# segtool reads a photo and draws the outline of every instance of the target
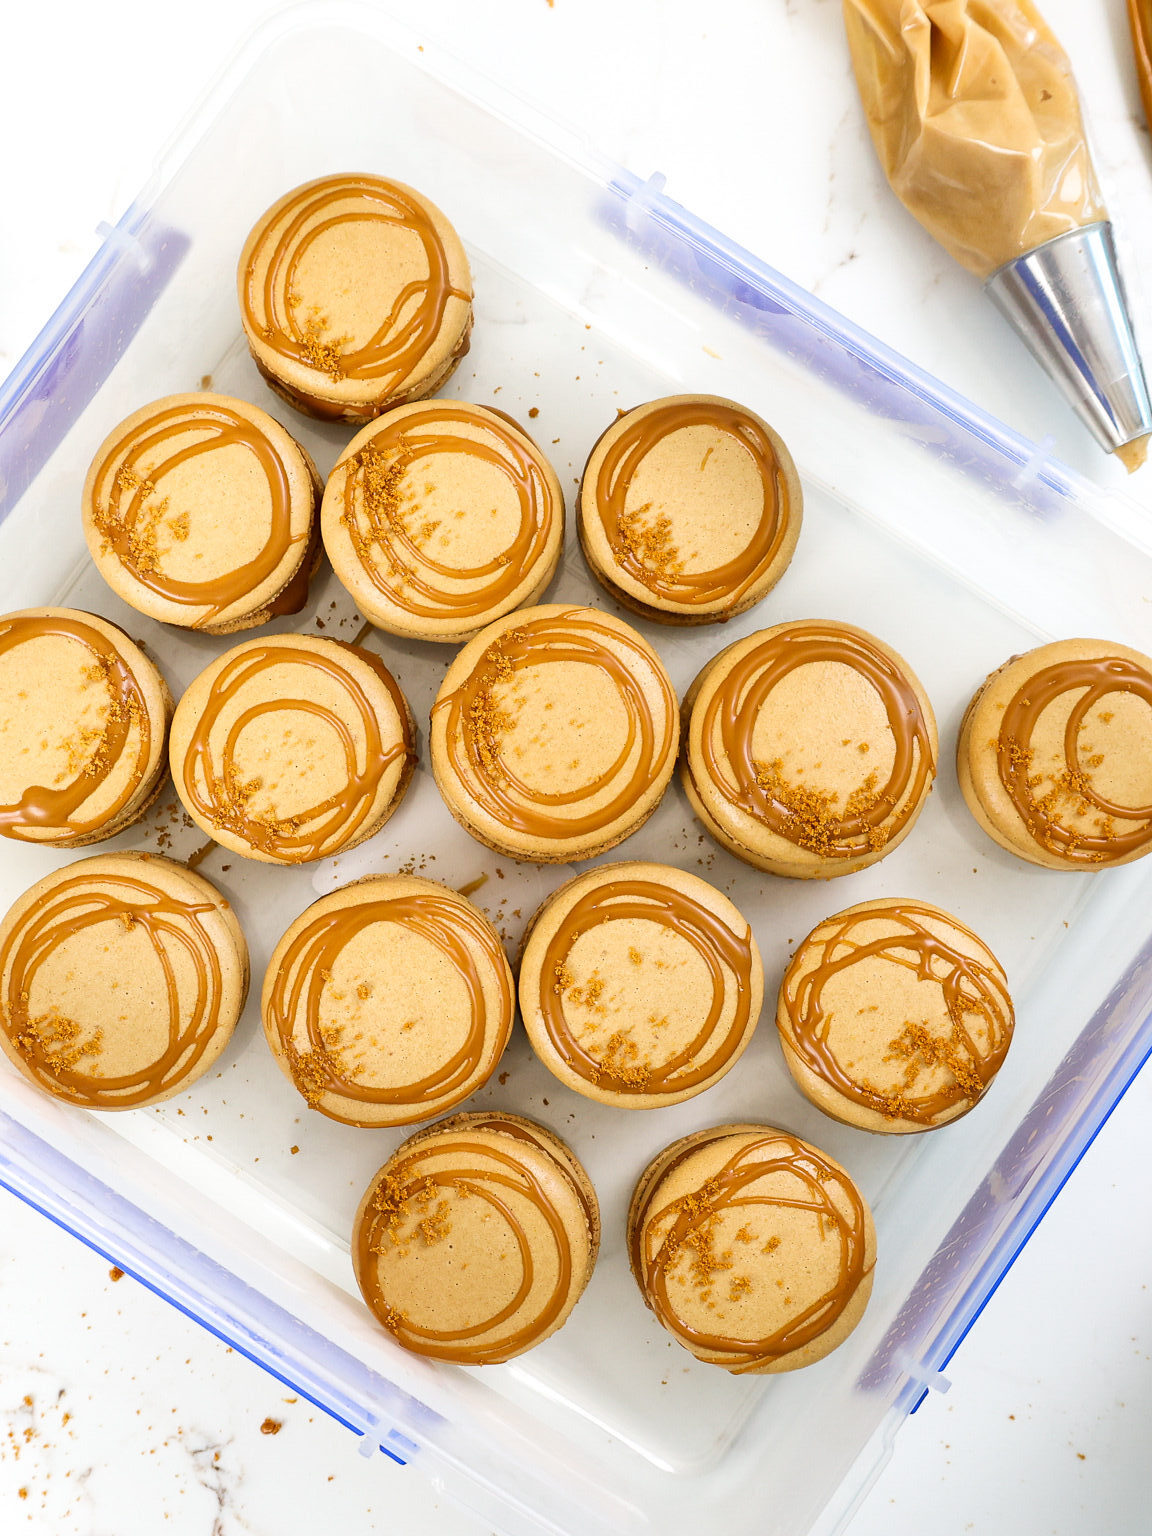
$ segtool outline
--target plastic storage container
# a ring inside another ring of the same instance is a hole
[[[394,1459],[414,1464],[505,1532],[625,1533],[796,1533],[845,1513],[1152,1047],[1152,859],[1099,875],[1047,873],[999,852],[962,805],[949,755],[964,705],[980,679],[1009,655],[1060,634],[1100,634],[1152,649],[1152,554],[1132,503],[1089,486],[892,354],[621,168],[596,161],[373,13],[324,7],[292,12],[257,35],[142,197],[125,215],[0,395],[0,610],[51,602],[94,608],[144,640],[178,689],[229,642],[160,628],[123,607],[100,582],[84,551],[77,505],[85,468],[107,430],[139,403],[208,382],[289,416],[258,379],[241,338],[232,283],[236,256],[253,218],[286,188],[333,169],[378,169],[422,188],[449,213],[470,247],[478,299],[473,347],[449,390],[527,418],[570,488],[592,442],[621,405],[684,389],[733,395],[767,417],[790,444],[805,483],[808,516],[794,566],[764,603],[720,632],[647,629],[680,689],[724,642],[784,618],[829,616],[870,627],[907,657],[934,698],[943,740],[940,780],[913,835],[881,865],[833,884],[776,881],[736,863],[700,833],[678,788],[619,856],[669,858],[729,890],[756,927],[772,992],[793,943],[829,911],[882,894],[923,896],[971,922],[1006,964],[1019,1008],[1018,1038],[989,1097],[959,1124],[924,1137],[875,1139],[824,1119],[790,1084],[768,1015],[739,1067],[707,1094],[668,1110],[628,1114],[564,1091],[516,1037],[494,1083],[472,1102],[534,1115],[573,1143],[602,1195],[605,1241],[594,1281],[564,1330],[512,1365],[471,1372],[406,1356],[362,1308],[352,1278],[347,1234],[360,1191],[401,1135],[344,1128],[308,1111],[266,1052],[253,1003],[217,1071],[166,1105],[102,1118],[55,1104],[6,1069],[0,1075],[0,1182],[113,1260]],[[856,1175],[873,1205],[880,1239],[875,1291],[863,1325],[826,1361],[790,1377],[741,1379],[696,1363],[657,1327],[629,1278],[621,1229],[632,1182],[655,1151],[689,1130],[734,1119],[778,1123],[824,1146]],[[415,867],[457,885],[487,875],[476,896],[514,943],[534,906],[570,872],[516,865],[486,852],[450,821],[425,767],[387,829],[348,857],[285,872],[210,850],[202,868],[232,899],[251,941],[256,982],[278,935],[315,895],[368,871]],[[447,661],[444,650],[373,637],[423,721]],[[330,576],[299,618],[276,625],[352,639],[361,620]],[[150,819],[111,845],[191,854],[201,841],[162,797]],[[0,864],[2,902],[69,857],[9,843]],[[289,423],[327,471],[351,431],[292,418]],[[571,539],[555,596],[601,602]],[[313,110],[315,80],[340,81],[340,112],[326,90]]]

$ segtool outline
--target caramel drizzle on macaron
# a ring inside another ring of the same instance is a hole
[[[446,712],[446,750],[454,773],[486,813],[507,829],[540,839],[564,840],[603,830],[623,816],[641,797],[675,744],[678,731],[677,698],[658,659],[637,634],[602,621],[593,609],[574,609],[527,622],[501,632],[458,688],[437,698],[432,713]],[[614,682],[628,721],[623,744],[609,767],[573,791],[534,790],[516,775],[503,752],[502,739],[511,721],[493,697],[494,691],[528,668],[561,663],[582,663],[597,668]],[[615,647],[628,651],[659,687],[663,708],[659,730],[643,688]],[[559,812],[611,789],[623,777],[623,782],[600,807],[567,817]]]
[[[662,1324],[695,1353],[721,1354],[725,1368],[736,1374],[754,1371],[806,1346],[833,1327],[866,1275],[866,1211],[861,1195],[844,1171],[816,1150],[783,1133],[772,1132],[742,1148],[697,1190],[651,1212],[651,1198],[671,1172],[708,1142],[694,1142],[665,1167],[631,1229],[631,1263],[646,1299]],[[807,1210],[817,1216],[822,1240],[833,1239],[839,1246],[838,1274],[830,1287],[772,1333],[756,1339],[742,1339],[693,1327],[680,1316],[669,1292],[668,1276],[685,1250],[709,1243],[712,1224],[722,1212],[758,1208]],[[760,1179],[782,1174],[801,1184],[803,1193],[755,1194],[750,1189]],[[647,1254],[646,1233],[671,1220],[668,1229],[653,1253]],[[845,1215],[831,1196],[834,1189],[848,1209]],[[722,1140],[729,1134],[720,1130],[715,1139]]]
[[[114,643],[80,616],[58,615],[18,616],[0,620],[0,661],[20,645],[46,638],[63,638],[83,646],[92,656],[93,682],[103,682],[110,691],[103,727],[83,765],[72,781],[56,789],[41,785],[28,785],[17,804],[0,806],[0,832],[17,840],[50,841],[29,836],[32,829],[51,828],[77,837],[113,822],[128,805],[144,780],[151,754],[152,729],[147,701],[140,683]],[[115,771],[126,751],[134,727],[136,732],[135,753],[126,785],[99,816],[86,818],[77,814]]]
[[[91,511],[96,529],[132,579],[163,600],[183,607],[203,607],[205,611],[189,627],[209,625],[230,607],[264,584],[288,557],[293,544],[301,544],[301,564],[308,548],[309,530],[292,534],[292,494],[286,465],[270,439],[240,411],[212,402],[163,408],[115,441],[96,469]],[[253,456],[264,476],[270,499],[270,520],[265,542],[253,558],[206,581],[181,580],[165,572],[155,540],[167,502],[161,499],[163,480],[186,464],[229,447],[241,447]],[[169,445],[195,431],[206,434],[169,451]]]
[[[514,1010],[512,983],[503,948],[488,922],[464,899],[424,893],[358,903],[320,914],[298,932],[280,957],[265,1016],[283,1048],[294,1082],[311,1106],[348,1123],[359,1123],[325,1105],[324,1096],[335,1095],[360,1103],[409,1106],[426,1114],[429,1103],[446,1108],[470,1092],[486,1054],[494,1066],[508,1041]],[[468,990],[469,1020],[464,1042],[424,1077],[392,1087],[363,1084],[341,1068],[339,1048],[327,1044],[319,1021],[322,997],[341,952],[366,929],[379,924],[397,924],[429,942],[448,959]],[[497,999],[495,1028],[489,1041],[489,1008],[485,995],[485,980],[495,984]],[[306,1042],[303,1049],[296,1042],[302,1030]]]
[[[912,818],[935,774],[935,757],[929,725],[914,686],[898,665],[863,635],[816,621],[793,624],[759,643],[730,665],[721,657],[724,676],[711,692],[706,678],[700,749],[712,785],[734,806],[783,839],[828,859],[849,859],[881,848]],[[818,662],[838,663],[861,674],[881,698],[894,744],[894,761],[887,781],[878,788],[861,787],[850,796],[842,813],[836,813],[830,797],[786,785],[772,766],[756,762],[752,752],[757,718],[773,690],[792,672]]]
[[[946,920],[937,910],[909,903],[893,903],[882,908],[850,910],[827,920],[801,945],[786,972],[781,991],[781,1021],[787,1020],[786,1041],[810,1070],[845,1097],[888,1118],[911,1121],[929,1127],[958,1104],[974,1105],[1001,1067],[1013,1035],[1014,1010],[1002,971],[976,935],[950,916],[947,923],[987,955],[986,961],[964,952],[927,926]],[[872,958],[913,971],[919,981],[938,983],[952,1028],[948,1036],[933,1036],[923,1023],[909,1021],[889,1044],[890,1057],[905,1082],[886,1090],[856,1078],[833,1050],[829,1037],[834,1016],[822,1005],[825,988],[844,971]],[[915,1093],[913,1081],[922,1067],[943,1067],[951,1078],[931,1093]],[[895,925],[896,931],[864,941],[855,936],[857,929],[877,923]],[[967,1015],[978,1015],[986,1026],[987,1041],[978,1044],[964,1021]]]
[[[376,380],[384,393],[403,382],[424,357],[442,327],[450,299],[471,303],[471,291],[452,286],[447,252],[432,219],[408,191],[390,180],[369,176],[335,176],[301,188],[273,214],[251,252],[242,281],[242,308],[245,327],[282,357],[335,380]],[[406,282],[398,291],[386,316],[365,344],[343,350],[347,338],[325,342],[319,334],[320,321],[301,320],[297,314],[298,268],[315,241],[340,227],[372,223],[392,226],[416,236],[428,267],[427,277]],[[266,243],[271,225],[282,226],[268,253]],[[267,251],[267,266],[262,283],[257,283],[256,270]]]
[[[625,417],[600,466],[594,489],[594,502],[615,560],[621,570],[663,600],[695,606],[724,601],[737,602],[773,564],[786,537],[790,513],[787,483],[774,444],[759,421],[743,409],[713,402],[675,401],[641,414],[635,411]],[[728,562],[699,572],[684,571],[671,549],[666,560],[656,564],[645,549],[645,541],[626,534],[628,492],[644,459],[667,438],[680,431],[699,426],[709,427],[740,444],[752,459],[760,479],[763,497],[759,518],[746,546]]]
[[[343,510],[340,518],[364,572],[374,587],[396,607],[421,618],[475,617],[506,601],[546,550],[557,512],[552,491],[533,446],[517,432],[464,404],[437,402],[398,420],[385,419],[368,443],[344,463]],[[435,560],[421,542],[413,524],[426,519],[438,527],[436,513],[404,515],[401,484],[408,474],[432,475],[431,461],[441,454],[469,456],[496,469],[510,485],[519,507],[519,523],[511,544],[476,566],[462,567]],[[478,440],[438,428],[454,420],[483,430],[486,439]]]
[[[749,1019],[752,960],[752,930],[737,936],[723,919],[701,903],[671,886],[643,880],[620,880],[595,887],[583,895],[560,920],[543,956],[538,1003],[542,1021],[553,1046],[572,1072],[594,1085],[607,1078],[612,1092],[640,1096],[676,1092],[695,1087],[721,1073],[742,1040]],[[689,1042],[661,1063],[643,1063],[622,1078],[573,1035],[565,1016],[562,990],[555,984],[577,939],[601,924],[624,919],[647,921],[670,931],[687,941],[708,969],[711,994],[705,1019]],[[714,1039],[727,999],[735,994],[734,1014],[722,1036]]]
[[[406,706],[398,685],[378,658],[354,646],[344,646],[370,666],[391,695],[398,716],[399,738],[390,746],[383,742],[378,714],[359,680],[335,657],[283,641],[273,644],[248,643],[231,656],[214,679],[186,747],[181,773],[180,793],[214,829],[227,831],[278,862],[295,863],[320,858],[332,847],[346,845],[363,826],[373,807],[382,776],[398,760],[416,761]],[[281,711],[294,711],[317,718],[331,729],[343,750],[346,777],[343,789],[304,811],[284,818],[251,814],[246,807],[259,784],[241,783],[233,760],[241,733],[261,716]],[[277,697],[239,709],[220,746],[214,750],[210,739],[219,717],[261,674],[277,666],[295,666],[318,671],[339,684],[347,697],[349,710],[364,734],[361,766],[353,727],[339,710],[305,697]]]
[[[1115,805],[1093,788],[1089,770],[1080,762],[1078,737],[1089,711],[1110,693],[1131,693],[1152,708],[1152,674],[1131,660],[1116,657],[1071,660],[1041,669],[1026,679],[1009,702],[1001,720],[996,746],[998,775],[1028,833],[1039,846],[1073,864],[1097,864],[1113,862],[1152,846],[1152,806],[1128,807]],[[1042,714],[1064,694],[1077,689],[1084,690],[1070,710],[1064,732],[1065,769],[1047,794],[1038,797],[1034,791],[1044,775],[1034,773],[1032,737]],[[1094,833],[1065,827],[1053,812],[1061,791],[1098,812],[1104,827]],[[1141,823],[1125,831],[1116,830],[1114,820]]]
[[[24,912],[0,948],[0,975],[5,979],[0,1025],[39,1085],[56,1096],[95,1109],[125,1109],[144,1103],[193,1073],[219,1027],[223,985],[217,938],[205,924],[219,912],[214,902],[181,900],[140,877],[104,873],[76,876],[53,885]],[[163,973],[167,1021],[167,1044],[156,1059],[131,1074],[112,1076],[100,1070],[103,1029],[85,1034],[75,1022],[52,1013],[31,1015],[30,1000],[39,969],[63,943],[92,927],[110,921],[145,933]],[[177,974],[176,953],[194,967],[195,987],[181,989]]]
[[[570,1297],[574,1270],[572,1246],[564,1220],[535,1174],[521,1159],[475,1137],[479,1131],[517,1132],[496,1119],[470,1127],[448,1143],[433,1135],[428,1144],[418,1144],[384,1169],[357,1232],[357,1270],[364,1296],[373,1313],[405,1348],[420,1354],[465,1365],[502,1363],[527,1347],[556,1324]],[[406,1216],[437,1199],[481,1199],[507,1226],[518,1249],[522,1276],[512,1296],[489,1316],[465,1328],[450,1330],[417,1325],[389,1303],[376,1258],[414,1239],[398,1239],[395,1233]],[[537,1270],[528,1233],[509,1199],[509,1194],[525,1200],[543,1217],[553,1240],[557,1273],[550,1290],[518,1324],[514,1321],[533,1292]],[[542,1143],[521,1131],[518,1138],[540,1147],[578,1195],[585,1212],[588,1203],[569,1172]],[[422,1171],[422,1162],[449,1155],[455,1160],[446,1170]],[[479,1342],[494,1330],[501,1330],[495,1339]]]

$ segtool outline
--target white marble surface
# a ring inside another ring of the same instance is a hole
[[[670,194],[1031,437],[1054,436],[1059,454],[1102,483],[1121,484],[1124,472],[1097,451],[965,275],[892,203],[865,140],[849,77],[837,0],[730,0],[707,9],[683,0],[426,0],[406,17],[636,171],[664,170]],[[446,1505],[416,1473],[357,1457],[352,1437],[154,1298],[6,1195],[0,1195],[0,1530],[83,1536],[290,1536],[313,1529],[484,1536],[490,1527]],[[1138,1533],[1148,1530],[1149,1311],[1152,1084],[1145,1073],[1108,1124],[954,1360],[950,1395],[931,1398],[901,1433],[893,1459],[851,1523],[852,1536]],[[0,375],[13,365],[95,247],[94,225],[117,217],[146,177],[156,149],[266,7],[255,0],[210,0],[177,9],[113,0],[100,9],[69,1],[4,19],[0,49],[0,135],[5,146],[5,202],[0,218]],[[1129,62],[1122,0],[1048,0],[1045,12],[1075,57],[1107,196],[1121,230],[1138,324],[1152,337],[1152,283],[1146,292],[1136,255],[1152,246],[1152,163]],[[1136,499],[1152,502],[1152,468],[1130,482]],[[278,1435],[260,1433],[266,1418],[282,1422]]]

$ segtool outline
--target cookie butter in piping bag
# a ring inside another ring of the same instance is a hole
[[[890,183],[907,208],[957,261],[974,272],[1107,450],[1116,453],[1131,470],[1144,461],[1152,413],[1116,262],[1111,226],[1097,185],[1068,57],[1029,0],[844,0],[845,21],[855,73],[874,144]]]

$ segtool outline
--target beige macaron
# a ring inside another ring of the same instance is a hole
[[[765,1125],[735,1124],[697,1132],[672,1144],[653,1160],[638,1181],[628,1215],[627,1240],[632,1271],[646,1303],[677,1341],[703,1361],[722,1366],[734,1374],[787,1372],[820,1360],[844,1341],[861,1319],[871,1292],[876,1251],[874,1227],[868,1205],[847,1172],[829,1155],[783,1131]]]
[[[33,608],[0,617],[0,833],[21,841],[75,848],[110,837],[138,819],[158,793],[167,769],[167,735],[173,700],[158,669],[118,627],[92,614],[63,608]]]
[[[472,286],[466,253],[451,223],[431,201],[405,184],[365,173],[328,176],[299,186],[276,201],[258,220],[244,244],[237,275],[242,322],[254,362],[273,390],[297,408],[316,417],[365,422],[396,405],[431,395],[445,383],[467,349],[472,315]]]
[[[776,625],[729,646],[701,671],[684,699],[687,724],[681,774],[688,798],[707,830],[730,852],[756,867],[781,876],[827,878],[852,872],[882,859],[909,833],[930,791],[936,771],[938,740],[933,708],[915,674],[894,650],[862,629],[829,621],[803,621]]]
[[[408,707],[395,679],[377,656],[354,645],[302,635],[278,635],[243,643],[222,655],[199,674],[179,701],[171,724],[170,757],[174,784],[188,814],[214,841],[249,858],[290,865],[318,859],[356,845],[381,828],[403,798],[415,764],[415,734]]]
[[[945,911],[921,901],[884,899],[861,903],[825,919],[801,942],[788,967],[778,997],[777,1025],[785,1060],[798,1086],[816,1106],[835,1119],[875,1133],[923,1132],[957,1119],[976,1106],[1002,1065],[1013,1035],[1014,1013],[1005,973],[994,955],[974,933]]]
[[[244,1005],[248,986],[248,957],[244,936],[228,902],[208,881],[166,858],[133,852],[91,856],[44,877],[18,898],[0,925],[0,1047],[28,1080],[61,1100],[91,1109],[122,1110],[156,1103],[182,1090],[211,1067],[227,1045]]]
[[[490,1077],[507,1044],[514,1016],[514,983],[500,940],[488,919],[463,896],[435,882],[409,875],[370,876],[314,902],[289,928],[274,949],[264,980],[261,1005],[265,1035],[279,1065],[311,1107],[333,1119],[359,1126],[390,1126],[428,1119],[458,1105]]]
[[[1152,657],[1107,640],[1073,639],[1048,644],[1009,660],[982,684],[965,713],[958,741],[957,772],[965,800],[978,823],[1001,847],[1031,862],[1052,869],[1091,870],[1130,862],[1152,851]]]
[[[323,540],[336,573],[366,619],[387,632],[418,639],[460,644],[512,609],[537,602],[554,574],[563,544],[565,502],[555,472],[533,441],[509,418],[491,409],[455,401],[436,400],[400,407],[358,433],[338,460],[328,482],[322,509]]]
[[[537,1056],[565,1085],[596,1101],[632,1109],[658,1108],[693,1097],[719,1081],[741,1056],[759,1019],[763,996],[763,972],[758,947],[747,922],[728,898],[697,876],[666,865],[634,862],[602,865],[566,883],[546,901],[533,918],[523,950],[519,974],[520,1010]]]
[[[599,1246],[600,1220],[596,1195],[584,1169],[564,1142],[543,1127],[517,1116],[494,1112],[457,1115],[421,1131],[402,1144],[377,1174],[361,1202],[353,1225],[352,1252],[357,1280],[370,1310],[401,1346],[413,1352],[464,1366],[505,1362],[541,1342],[565,1322],[591,1276]]]
[[[125,602],[156,620],[217,635],[261,625],[273,617],[301,611],[322,552],[316,517],[322,486],[311,458],[269,414],[243,401],[215,393],[173,395],[143,407],[121,422],[100,447],[89,468],[83,492],[83,526],[90,553],[104,580]]]
[[[613,847],[642,825],[659,804],[674,769],[679,735],[676,696],[660,660],[645,640],[626,623],[594,608],[547,604],[511,614],[492,624],[462,649],[448,670],[431,713],[431,762],[439,790],[453,816],[480,842],[515,859],[543,863],[586,859]]]
[[[709,395],[682,395],[655,400],[627,412],[601,435],[586,464],[579,499],[579,533],[591,571],[614,598],[643,617],[663,623],[700,624],[727,619],[753,606],[774,586],[792,559],[802,522],[803,491],[791,457],[780,436],[759,417],[734,401]]]

